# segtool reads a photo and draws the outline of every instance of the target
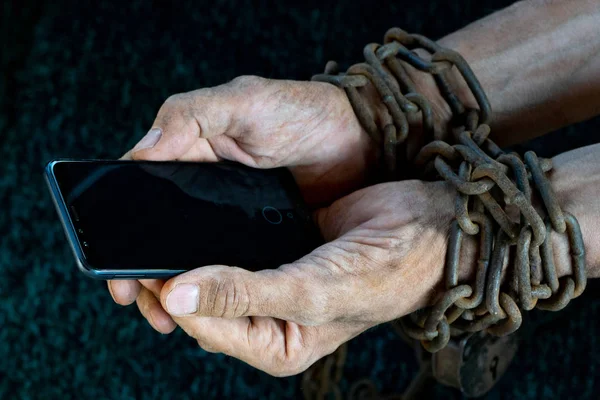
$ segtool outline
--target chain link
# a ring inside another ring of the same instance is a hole
[[[482,87],[466,61],[457,52],[442,47],[426,37],[391,28],[385,35],[383,45],[372,43],[364,47],[365,62],[353,65],[344,73],[340,73],[337,64],[329,61],[323,74],[313,76],[313,80],[331,83],[345,90],[358,120],[376,143],[382,147],[383,158],[389,181],[419,171],[421,179],[443,179],[456,189],[455,219],[450,228],[444,276],[444,291],[433,306],[401,318],[398,325],[407,336],[420,342],[427,351],[436,352],[445,347],[451,337],[469,332],[485,331],[493,335],[502,336],[516,331],[522,323],[521,312],[537,308],[556,311],[565,307],[571,299],[581,295],[586,285],[585,252],[580,228],[575,217],[562,211],[546,174],[553,168],[550,160],[539,158],[531,151],[522,157],[515,153],[506,153],[489,138],[492,113],[490,103]],[[452,113],[452,118],[447,129],[435,131],[431,104],[418,90],[408,71],[408,65],[420,71],[431,74]],[[473,285],[458,281],[461,248],[465,235],[479,239],[478,256]],[[572,274],[558,279],[554,261],[552,231],[568,236]],[[423,146],[413,157],[409,157],[407,142],[413,121],[418,121]],[[376,107],[364,98],[360,87],[372,86],[379,95],[386,112],[374,115]],[[465,105],[454,88],[461,85],[467,87],[478,105],[475,109]],[[533,204],[534,196],[540,197],[542,206],[536,209]],[[421,56],[417,49],[428,52],[428,56]],[[513,259],[507,256],[514,249]],[[464,82],[452,82],[457,77]],[[519,220],[513,217],[518,212]],[[503,270],[506,276],[503,284]]]

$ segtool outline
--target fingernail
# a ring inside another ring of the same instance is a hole
[[[159,128],[152,128],[136,145],[131,152],[136,152],[145,149],[151,148],[155,146],[161,138],[162,134],[162,130]]]
[[[166,301],[167,310],[171,315],[180,316],[192,314],[197,312],[199,297],[198,287],[193,284],[178,284],[168,295]]]

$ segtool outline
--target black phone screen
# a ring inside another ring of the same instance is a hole
[[[320,244],[321,240],[292,177],[286,169],[261,170],[230,163],[139,162],[127,161],[67,161],[56,163],[52,169],[87,263],[95,269],[154,269],[187,270],[203,266],[217,264],[235,266],[251,270],[274,268],[302,257]]]

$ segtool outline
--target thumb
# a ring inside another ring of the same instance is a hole
[[[191,316],[233,318],[252,316],[268,316],[304,325],[319,325],[329,321],[331,314],[327,306],[328,292],[323,285],[324,280],[311,272],[301,264],[290,264],[277,269],[254,272],[239,268],[224,266],[206,266],[177,276],[165,283],[161,292],[161,302],[164,309],[174,317]]]
[[[171,160],[218,161],[217,156],[206,139],[227,133],[241,111],[241,107],[247,96],[237,83],[239,79],[217,87],[200,89],[191,92],[173,95],[166,100],[159,110],[151,129],[136,145],[131,151],[132,159],[139,160],[165,161]]]

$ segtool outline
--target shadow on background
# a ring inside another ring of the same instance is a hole
[[[265,1],[167,2],[142,0],[85,2],[62,0],[40,5],[32,1],[7,0],[0,6],[2,39],[0,89],[0,301],[0,398],[77,399],[106,399],[293,398],[301,396],[298,378],[274,379],[226,356],[206,353],[180,331],[166,337],[152,331],[133,307],[121,308],[112,302],[104,283],[87,279],[77,272],[42,179],[43,164],[55,157],[118,158],[145,133],[160,105],[170,94],[223,83],[245,73],[274,78],[306,79],[321,71],[329,58],[347,65],[362,59],[362,47],[371,41],[381,42],[383,34],[391,25],[437,38],[512,2],[497,0],[447,2],[442,0],[375,3],[366,1],[326,4],[320,1],[269,2]],[[533,313],[535,327],[504,378],[488,397],[530,399],[590,398],[600,390],[594,379],[600,367],[598,359],[600,302],[592,296],[595,286],[589,287],[588,294],[554,317]],[[402,391],[416,372],[417,365],[412,352],[386,325],[367,332],[351,342],[342,389],[358,378],[371,377],[384,393]],[[597,119],[549,135],[526,145],[545,157],[595,141],[600,124]],[[455,390],[438,387],[433,391],[443,399],[462,398]]]

